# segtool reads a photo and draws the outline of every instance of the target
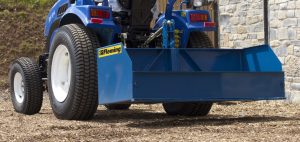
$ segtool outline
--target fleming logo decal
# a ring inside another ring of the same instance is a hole
[[[119,54],[123,53],[122,52],[122,47],[120,43],[119,45],[115,45],[111,47],[100,49],[98,52],[98,57],[101,58],[114,55]]]

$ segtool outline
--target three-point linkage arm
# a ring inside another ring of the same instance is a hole
[[[108,5],[108,0],[103,0],[102,5],[104,6],[108,6],[109,4]]]
[[[170,20],[171,20],[173,8],[175,3],[177,0],[168,0],[166,7],[165,15],[165,19]]]
[[[168,20],[171,20],[172,13],[174,6],[174,5],[177,0],[168,0],[168,2],[166,6],[165,18]],[[183,0],[180,5],[180,11],[182,9],[182,5],[185,4],[187,4],[191,2],[191,0]]]

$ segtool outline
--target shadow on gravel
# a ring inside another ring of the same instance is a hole
[[[129,110],[112,111],[110,110],[97,110],[97,111],[92,121],[101,123],[104,122],[108,123],[132,121],[147,120],[164,119],[173,118],[169,116],[168,116],[164,113],[158,113],[147,111],[146,109],[140,110],[142,109],[131,109]]]
[[[206,117],[186,118],[164,119],[159,120],[155,121],[145,121],[133,122],[127,125],[127,126],[131,127],[149,129],[156,129],[174,127],[182,127],[198,125],[207,126],[216,126],[231,125],[241,123],[255,123],[266,122],[293,121],[300,120],[299,118],[291,117],[270,116],[259,116],[239,117],[227,116],[215,115],[211,115]]]
[[[294,117],[270,116],[256,116],[258,115],[250,116],[245,116],[219,115],[209,115],[205,117],[193,117],[173,116],[169,116],[164,113],[157,113],[140,110],[115,111],[114,111],[98,110],[92,122],[101,123],[128,123],[127,126],[130,127],[146,129],[157,129],[173,127],[182,127],[199,125],[208,126],[214,126],[231,125],[241,123],[256,123],[267,122],[300,121],[300,118]]]

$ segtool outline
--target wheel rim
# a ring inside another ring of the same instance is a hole
[[[56,49],[54,53],[52,62],[51,71],[51,81],[52,89],[55,99],[59,102],[64,102],[66,99],[67,98],[70,86],[71,78],[71,65],[69,52],[66,46],[64,45],[59,45]]]
[[[18,103],[23,103],[24,99],[24,85],[23,78],[21,74],[22,73],[17,72],[14,77],[14,94],[16,99]]]

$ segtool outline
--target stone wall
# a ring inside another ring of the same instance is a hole
[[[269,0],[270,30],[270,43],[274,51],[278,56],[283,65],[286,76],[286,93],[287,97],[290,102],[300,102],[300,0]],[[256,45],[264,43],[264,34],[263,11],[263,0],[219,0],[220,20],[220,46],[223,48],[242,48]]]

